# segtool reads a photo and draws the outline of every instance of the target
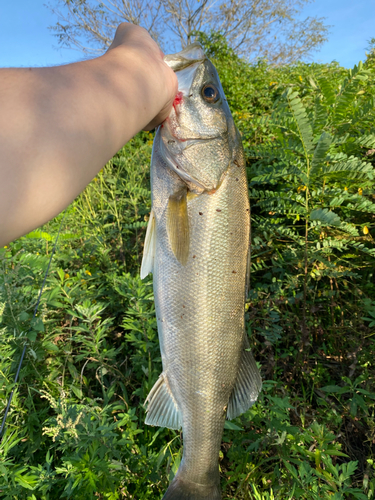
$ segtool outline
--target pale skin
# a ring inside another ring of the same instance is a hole
[[[174,73],[163,61],[163,54],[145,30],[137,26],[124,23],[118,27],[113,43],[107,52],[99,58],[67,65],[46,68],[0,69],[0,247],[50,220],[69,205],[114,154],[140,130],[151,130],[168,116],[177,92],[177,79]]]

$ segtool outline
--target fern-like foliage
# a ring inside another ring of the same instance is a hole
[[[308,119],[306,111],[303,105],[301,100],[296,92],[289,90],[286,95],[291,110],[293,114],[294,119],[297,125],[303,147],[309,154],[313,149],[313,134],[311,125]]]
[[[320,136],[315,149],[314,152],[311,164],[311,169],[310,174],[311,176],[315,175],[319,172],[323,165],[323,163],[326,159],[327,153],[332,143],[332,138],[327,132],[323,132]]]
[[[264,273],[267,268],[272,275],[283,275],[278,267],[288,267],[289,276],[294,274],[296,278],[284,283],[284,292],[302,288],[305,302],[307,291],[315,280],[324,278],[354,277],[362,265],[361,252],[371,259],[375,256],[368,229],[371,225],[371,217],[375,210],[375,204],[370,196],[373,190],[374,167],[366,153],[375,147],[375,131],[358,136],[358,129],[352,132],[351,121],[361,116],[373,116],[374,110],[369,103],[374,103],[370,98],[362,99],[362,88],[367,78],[366,72],[360,64],[350,71],[338,87],[324,76],[320,75],[310,79],[314,95],[303,101],[294,88],[286,91],[276,104],[269,125],[274,135],[274,139],[256,148],[249,148],[250,156],[256,160],[250,167],[250,195],[256,235],[261,231],[266,238],[254,239],[253,252],[253,273]],[[352,258],[348,261],[348,255],[357,255]]]
[[[335,102],[335,92],[333,87],[328,79],[324,77],[321,77],[317,79],[317,80],[326,105],[327,106],[333,105]]]

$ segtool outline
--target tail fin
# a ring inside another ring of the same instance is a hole
[[[188,482],[183,481],[176,476],[171,483],[162,500],[221,500],[221,494],[219,485],[201,485],[196,483]]]

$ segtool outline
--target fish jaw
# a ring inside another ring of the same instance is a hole
[[[190,190],[198,194],[204,191],[209,192],[215,191],[220,184],[230,162],[230,152],[229,148],[224,146],[228,143],[223,136],[211,137],[204,138],[191,136],[182,140],[177,138],[171,131],[168,119],[163,123],[163,128],[159,128],[160,134],[155,137],[155,141],[159,141],[159,148],[164,159],[170,169],[186,182]],[[220,161],[222,168],[218,169],[217,164],[212,162],[213,157]]]

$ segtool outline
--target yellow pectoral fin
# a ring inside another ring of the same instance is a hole
[[[199,196],[198,194],[191,192],[193,191],[188,191],[187,194],[187,200],[188,202],[194,199],[198,196]]]
[[[187,206],[187,189],[185,188],[177,193],[169,197],[167,216],[167,230],[170,244],[173,252],[178,261],[184,266],[187,262],[189,251],[189,230]]]
[[[143,279],[151,272],[153,272],[154,267],[154,263],[156,243],[156,230],[155,217],[153,211],[151,209],[150,217],[147,228],[142,262],[141,266],[140,275],[141,279]]]

